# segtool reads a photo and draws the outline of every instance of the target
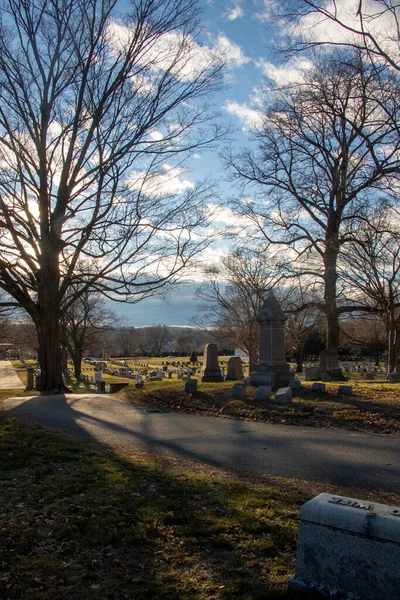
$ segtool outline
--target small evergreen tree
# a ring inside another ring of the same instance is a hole
[[[190,362],[194,364],[195,363],[197,362],[198,358],[196,352],[193,350],[190,356]]]

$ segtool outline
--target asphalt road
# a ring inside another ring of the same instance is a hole
[[[61,395],[26,398],[12,398],[4,401],[4,408],[19,417],[59,430],[95,439],[107,445],[117,446],[130,450],[138,449],[175,457],[183,457],[242,473],[266,474],[362,488],[400,493],[400,437],[248,422],[237,420],[172,413],[160,413],[136,407],[108,395]]]

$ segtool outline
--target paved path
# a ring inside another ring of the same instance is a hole
[[[10,361],[6,360],[0,360],[0,389],[24,389],[25,385],[21,381],[17,375]]]
[[[108,395],[60,395],[28,398],[12,398],[4,402],[5,409],[20,417],[60,430],[96,439],[106,444],[125,448],[131,450],[138,449],[175,457],[184,457],[243,473],[262,473],[356,487],[400,493],[400,437],[258,423],[227,419],[172,413],[147,412],[145,408],[139,408]]]

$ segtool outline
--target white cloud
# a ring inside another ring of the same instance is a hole
[[[154,141],[161,141],[164,137],[162,133],[158,131],[155,130],[150,133],[150,138]]]
[[[229,66],[241,67],[248,63],[251,59],[245,55],[239,45],[233,42],[223,34],[219,34],[216,44],[214,46],[213,50],[219,54],[225,57]]]
[[[302,81],[304,73],[311,68],[312,68],[313,64],[310,60],[300,57],[296,57],[284,65],[278,66],[264,59],[260,59],[256,64],[267,77],[279,85],[284,85],[297,82]]]
[[[217,204],[209,204],[208,208],[212,214],[213,225],[218,226],[218,225],[229,226],[238,226],[240,223],[241,217],[230,208],[225,206],[221,206]]]
[[[281,3],[279,1],[275,0],[264,0],[264,6],[262,11],[258,13],[255,14],[256,18],[262,21],[269,21],[275,14],[277,9]]]
[[[166,164],[162,165],[162,171],[154,174],[150,174],[143,171],[136,171],[132,173],[129,182],[129,186],[134,190],[140,191],[149,196],[166,196],[170,194],[183,194],[186,190],[195,188],[194,182],[181,178],[184,173],[184,169]]]
[[[244,12],[243,8],[239,5],[235,5],[228,13],[226,13],[225,17],[230,21],[237,20],[235,19],[240,18],[244,16]]]
[[[226,111],[230,114],[235,115],[240,120],[243,125],[243,130],[246,130],[250,128],[257,127],[261,126],[262,122],[262,112],[258,110],[250,108],[246,103],[241,104],[235,101],[228,101],[224,107]]]
[[[201,158],[200,154],[196,153],[193,155],[194,160],[195,159],[199,159]]]
[[[284,19],[280,19],[281,33],[295,38],[300,35],[318,43],[347,43],[355,40],[362,43],[361,35],[356,33],[360,28],[360,19],[358,15],[359,8],[362,7],[364,30],[378,40],[383,50],[395,56],[399,56],[398,35],[398,8],[391,10],[387,7],[397,6],[393,2],[388,3],[378,0],[352,0],[325,0],[320,6],[322,10],[334,17],[344,25],[344,27],[337,23],[331,18],[315,11],[301,17],[297,20],[288,21]],[[270,21],[272,17],[282,15],[281,0],[264,0],[264,6],[262,11],[255,16],[262,21]],[[351,32],[346,28],[355,30]]]
[[[250,58],[246,57],[239,45],[233,42],[223,34],[219,34],[213,46],[200,45],[189,36],[185,36],[181,31],[167,33],[148,41],[143,51],[137,58],[139,64],[154,72],[171,70],[175,77],[182,81],[189,81],[193,80],[210,67],[216,59],[226,60],[228,67],[240,67],[249,62]],[[123,52],[130,44],[132,32],[125,26],[113,22],[109,29],[109,37],[113,53]],[[142,75],[134,82],[144,94],[152,90],[150,81]]]

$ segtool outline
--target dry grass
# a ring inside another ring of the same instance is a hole
[[[0,412],[0,449],[2,456],[0,479],[0,596],[8,600],[121,600],[126,598],[171,600],[264,599],[288,600],[297,597],[287,591],[287,580],[294,572],[299,509],[304,502],[322,491],[400,505],[400,495],[375,493],[266,476],[252,480],[187,461],[153,457],[145,454],[121,455],[114,449],[102,447],[94,442],[85,442],[63,434],[50,433],[37,426],[28,426]]]

